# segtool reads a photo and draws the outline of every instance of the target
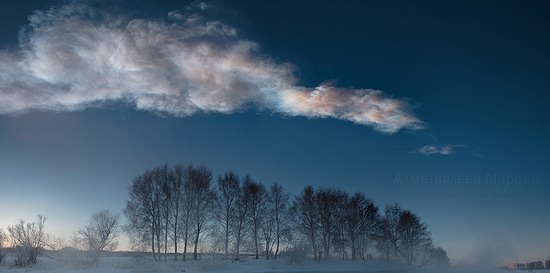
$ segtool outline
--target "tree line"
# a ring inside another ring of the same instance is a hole
[[[289,253],[294,249],[306,251],[316,260],[337,257],[350,260],[367,259],[377,256],[388,261],[398,260],[408,264],[449,263],[444,249],[433,245],[430,232],[418,215],[409,210],[403,209],[397,204],[386,205],[382,211],[373,201],[360,192],[351,195],[337,188],[315,188],[309,185],[292,198],[277,181],[267,186],[247,175],[242,178],[233,171],[228,171],[214,179],[211,170],[204,166],[178,165],[171,168],[164,165],[147,171],[134,178],[129,188],[129,198],[123,212],[129,223],[124,227],[133,246],[151,253],[154,259],[159,261],[172,255],[176,260],[198,259],[202,242],[207,241],[214,247],[208,251],[222,252],[226,258],[240,259],[243,251],[256,257],[277,258],[283,250]]]
[[[449,260],[444,249],[433,245],[430,232],[418,215],[395,204],[386,205],[382,210],[370,199],[360,192],[351,195],[335,187],[317,189],[309,185],[293,198],[277,181],[267,186],[248,175],[241,177],[232,171],[228,171],[214,179],[212,171],[205,166],[181,165],[170,167],[163,165],[144,172],[133,179],[128,189],[128,200],[123,212],[128,224],[121,226],[119,214],[105,209],[92,214],[87,224],[74,232],[71,245],[87,254],[85,262],[96,263],[103,252],[116,249],[118,236],[122,230],[127,234],[135,250],[151,253],[155,261],[167,260],[170,255],[176,260],[198,259],[200,253],[207,252],[223,253],[225,258],[239,260],[243,254],[252,255],[256,258],[276,258],[284,252],[287,256],[308,255],[317,261],[330,258],[338,258],[351,260],[377,258],[389,261],[399,261],[409,264],[423,265],[427,263],[449,265]],[[10,248],[15,254],[14,266],[25,266],[35,264],[38,256],[46,250],[58,250],[67,244],[45,232],[46,217],[39,215],[33,223],[21,220],[16,224],[8,227],[6,232],[0,229],[0,263],[5,256],[6,242],[10,242]],[[211,245],[211,249],[200,249],[205,242]]]

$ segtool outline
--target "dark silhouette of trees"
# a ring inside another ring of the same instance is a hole
[[[192,219],[193,201],[191,189],[190,190],[191,183],[191,179],[193,171],[193,166],[189,165],[183,169],[183,174],[184,180],[183,187],[184,193],[182,197],[183,201],[182,213],[180,217],[181,221],[182,231],[181,229],[182,234],[184,247],[183,254],[183,260],[187,260],[187,251],[190,238],[191,231],[193,226]]]
[[[153,234],[156,250],[159,255],[158,258],[160,261],[162,250],[163,242],[165,239],[165,227],[166,209],[169,198],[166,195],[166,186],[165,175],[166,165],[161,167],[158,167],[150,171],[147,175],[148,179],[147,180],[149,188],[151,205],[153,227],[154,225]]]
[[[397,238],[397,251],[408,265],[415,263],[422,265],[425,263],[429,250],[432,246],[432,240],[430,236],[430,233],[427,229],[427,225],[421,222],[420,217],[408,210],[405,210],[400,213],[397,228],[398,237]]]
[[[154,260],[161,259],[157,256],[160,252],[162,226],[161,225],[161,211],[162,191],[159,184],[158,175],[154,171],[147,171],[143,174],[135,178],[129,189],[129,198],[124,213],[128,220],[128,224],[126,230],[130,236],[131,242],[135,245],[140,245],[149,244],[151,248]]]
[[[322,243],[323,253],[326,258],[330,257],[332,249],[337,250],[342,259],[348,259],[348,249],[351,253],[351,259],[355,261],[356,257],[366,258],[368,247],[373,240],[381,238],[379,234],[381,222],[377,206],[361,193],[357,193],[351,197],[346,193],[335,188],[322,189],[317,192],[310,186],[306,186],[300,195],[295,198],[293,209],[298,224],[298,228],[301,234],[306,237],[313,252],[314,259],[320,259],[318,241]]]
[[[334,241],[334,236],[337,230],[337,225],[339,222],[341,204],[344,204],[345,194],[340,190],[333,188],[322,189],[317,192],[315,198],[319,219],[320,229],[320,234],[323,247],[323,252],[325,257],[328,258],[330,254],[331,247]]]
[[[257,260],[264,251],[266,259],[278,256],[282,247],[308,246],[314,259],[337,257],[354,260],[372,257],[373,246],[386,261],[398,260],[408,264],[448,264],[448,257],[443,249],[433,247],[430,232],[417,215],[408,210],[404,210],[397,204],[385,206],[382,217],[375,203],[360,192],[351,195],[337,188],[322,188],[316,191],[311,185],[306,186],[299,195],[294,197],[291,208],[289,205],[289,195],[278,182],[267,188],[247,175],[241,182],[238,175],[230,170],[218,177],[215,189],[211,187],[212,173],[208,168],[178,165],[171,169],[164,165],[138,175],[129,187],[129,198],[124,213],[129,222],[125,228],[133,245],[148,246],[155,260],[160,261],[163,252],[165,259],[171,250],[177,259],[180,243],[183,243],[183,261],[187,258],[188,245],[193,244],[193,259],[198,259],[199,247],[202,238],[214,234],[219,244],[218,249],[228,256],[231,248],[235,250],[235,260],[239,259],[244,241],[251,242],[254,256]]]
[[[158,244],[157,245],[158,252],[160,253],[161,244],[163,246],[164,260],[166,263],[168,252],[168,242],[172,204],[172,192],[170,186],[170,179],[172,175],[167,165],[163,165],[163,166],[156,168],[152,171],[156,200],[158,200],[158,217],[157,222],[158,226],[157,239]]]
[[[384,215],[380,223],[377,244],[379,251],[384,254],[384,258],[388,261],[392,259],[401,259],[406,263],[410,265],[416,263],[422,265],[429,259],[429,250],[432,246],[432,242],[431,235],[427,228],[427,225],[421,222],[420,218],[415,214],[408,210],[404,210],[397,204],[385,206]]]
[[[244,193],[247,197],[246,199],[249,203],[249,215],[248,219],[250,224],[251,232],[255,250],[255,258],[258,259],[259,257],[259,234],[261,226],[261,223],[265,215],[266,211],[265,205],[266,201],[266,190],[264,185],[253,180],[250,176],[246,176],[244,182],[243,188],[245,192]]]
[[[186,168],[182,165],[176,165],[173,170],[169,174],[169,183],[168,181],[169,192],[171,193],[170,204],[171,209],[169,215],[170,220],[169,222],[171,230],[171,239],[173,243],[174,247],[174,258],[177,262],[178,258],[178,246],[180,239],[180,235],[182,231],[181,224],[181,220],[184,209],[185,194],[186,172]]]
[[[194,242],[193,259],[198,260],[198,249],[199,241],[209,219],[213,208],[213,204],[215,200],[215,194],[211,188],[212,172],[206,167],[203,166],[192,169],[190,173],[190,186],[189,184],[190,197],[192,200],[192,220],[195,225],[194,230]]]
[[[364,194],[357,192],[352,197],[347,200],[344,215],[346,226],[346,231],[349,241],[351,252],[351,259],[356,260],[358,256],[362,259],[365,259],[366,253],[371,240],[374,239],[378,231],[378,227],[380,223],[380,218],[377,207],[372,200],[366,198]]]
[[[317,244],[319,228],[319,224],[318,207],[317,207],[315,191],[311,185],[307,185],[303,190],[301,194],[295,198],[294,203],[293,209],[297,219],[298,223],[298,228],[301,233],[306,237],[309,242],[315,260],[320,259]]]
[[[132,183],[129,187],[129,199],[123,212],[129,223],[124,227],[129,236],[131,243],[135,246],[139,245],[143,247],[148,243],[151,247],[151,252],[155,258],[155,249],[154,238],[155,228],[153,220],[154,216],[150,193],[150,180],[147,171],[145,174],[135,177]]]
[[[386,205],[383,218],[381,220],[379,227],[379,233],[377,237],[377,246],[386,261],[390,262],[392,258],[396,258],[397,250],[398,232],[397,228],[400,215],[402,211],[401,207],[397,203],[392,205]]]
[[[263,215],[260,220],[260,229],[263,241],[264,251],[266,260],[270,258],[272,254],[275,239],[276,225],[276,220],[274,204],[273,199],[271,195],[271,191],[266,191],[264,195],[265,195],[264,207],[264,211]]]
[[[275,238],[274,214],[266,213],[261,219],[260,229],[262,238],[263,240],[263,244],[264,250],[263,248],[264,255],[266,259],[270,259],[272,257],[273,253],[273,247],[275,242],[274,238]]]
[[[235,227],[235,223],[237,220],[237,211],[240,182],[239,178],[233,171],[229,171],[224,174],[225,175],[218,178],[217,197],[216,221],[220,226],[222,234],[224,246],[224,254],[227,259],[231,239],[231,235]]]
[[[280,250],[283,237],[288,237],[290,226],[290,221],[291,219],[289,211],[289,195],[278,182],[274,182],[265,194],[265,207],[262,219],[261,220],[261,228],[264,241],[265,255],[266,259],[272,257],[276,258]]]
[[[279,256],[282,250],[289,255],[296,255],[296,250],[306,250],[316,261],[336,257],[354,260],[371,258],[373,249],[386,261],[398,261],[411,265],[421,265],[449,266],[449,259],[444,249],[433,246],[430,232],[419,216],[409,210],[402,209],[398,204],[386,205],[381,216],[375,203],[359,191],[351,195],[337,188],[323,188],[316,190],[309,184],[290,202],[290,196],[279,183],[275,182],[268,188],[248,175],[241,181],[238,175],[230,170],[218,177],[216,187],[212,188],[212,171],[205,166],[177,165],[172,168],[164,165],[146,171],[134,178],[128,189],[129,198],[123,212],[127,219],[124,231],[129,235],[130,243],[140,251],[149,251],[155,261],[166,260],[171,251],[177,261],[180,254],[186,261],[188,248],[193,246],[193,259],[198,260],[202,239],[215,234],[217,241],[216,251],[224,252],[226,258],[234,248],[235,259],[239,260],[242,248],[253,253],[257,260],[264,251],[266,259]],[[93,262],[97,262],[102,252],[106,250],[114,250],[117,244],[116,238],[119,232],[119,215],[107,210],[101,210],[91,215],[87,224],[75,232],[75,241],[80,248],[86,251]],[[46,247],[56,250],[44,229],[45,217],[40,215],[35,222],[26,223],[22,220],[7,229],[16,255],[15,265],[24,266],[35,264],[38,257]],[[0,263],[2,259],[7,235],[0,228]],[[183,242],[183,253],[178,252]]]
[[[271,204],[270,207],[270,214],[274,220],[275,232],[275,251],[273,255],[276,259],[280,250],[281,240],[284,233],[288,231],[290,227],[289,198],[289,194],[285,192],[282,186],[278,183],[274,182],[270,189],[270,196],[269,200]]]
[[[186,259],[188,244],[192,237],[194,246],[193,258],[197,259],[199,242],[212,212],[215,197],[210,185],[212,178],[212,173],[208,168],[204,167],[183,166],[179,165],[172,169],[168,168],[166,164],[136,177],[129,189],[129,198],[124,213],[129,222],[126,228],[133,244],[149,244],[155,260],[160,260],[159,254],[163,251],[165,262],[169,249],[169,238],[173,243],[177,260],[178,245],[181,237],[184,243],[183,258]]]
[[[235,215],[235,249],[236,255],[235,260],[239,259],[241,244],[244,234],[246,231],[246,226],[250,208],[250,194],[246,191],[246,187],[245,185],[247,181],[251,180],[250,176],[247,175],[244,180],[245,181],[243,185],[239,187],[237,202],[237,207]]]

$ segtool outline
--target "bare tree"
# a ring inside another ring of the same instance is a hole
[[[346,223],[347,231],[351,248],[351,259],[356,260],[358,256],[364,259],[366,250],[370,240],[373,239],[376,234],[379,223],[379,218],[378,209],[372,200],[366,198],[364,194],[358,192],[348,199],[344,215]]]
[[[91,258],[92,262],[98,262],[101,252],[108,250],[114,250],[119,243],[116,239],[120,232],[119,222],[120,214],[114,213],[107,209],[103,209],[93,214],[89,220],[87,225],[77,231],[75,237],[79,246],[80,246],[88,253],[88,257]]]
[[[375,245],[376,239],[380,231],[380,226],[381,218],[378,207],[372,200],[368,199],[362,204],[361,215],[361,230],[359,234],[357,250],[358,254],[361,259],[366,259],[369,247]]]
[[[427,229],[427,225],[421,222],[420,218],[415,214],[408,210],[400,212],[397,228],[398,235],[397,246],[397,250],[407,264],[410,265],[417,262],[419,265],[423,265],[428,257],[429,250],[432,246],[432,240],[430,236],[430,233]]]
[[[333,225],[332,229],[331,242],[333,253],[337,253],[341,259],[348,259],[348,251],[349,237],[347,233],[347,223],[346,212],[349,199],[349,194],[340,191],[339,195],[334,195],[334,205],[332,208],[332,213]]]
[[[312,186],[306,186],[300,195],[295,197],[292,207],[288,207],[289,196],[277,182],[267,191],[263,184],[257,182],[247,175],[241,184],[237,175],[230,171],[219,177],[215,193],[211,186],[212,172],[205,167],[179,166],[171,169],[164,165],[137,176],[129,188],[129,198],[124,213],[128,219],[128,224],[125,228],[133,245],[149,247],[155,260],[160,261],[164,253],[165,261],[172,246],[177,261],[181,242],[183,245],[183,259],[185,260],[189,244],[193,244],[193,259],[197,259],[201,240],[214,232],[207,233],[216,222],[216,249],[227,256],[232,245],[235,249],[237,261],[244,241],[253,244],[256,259],[264,250],[266,258],[277,257],[284,239],[300,239],[302,246],[309,244],[315,260],[337,254],[344,259],[365,259],[373,242],[381,255],[388,261],[396,257],[410,264],[431,261],[434,253],[426,226],[411,211],[403,211],[397,204],[385,206],[384,217],[379,216],[377,205],[360,192],[351,196],[336,187],[315,191]],[[421,230],[422,239],[410,235],[415,230]]]
[[[4,231],[4,230],[0,228],[0,264],[1,264],[5,256],[4,250],[6,241],[7,239],[7,235]]]
[[[276,217],[274,213],[274,208],[272,198],[270,194],[266,194],[265,209],[263,215],[260,219],[260,229],[262,237],[264,241],[264,248],[266,260],[270,258],[272,254],[275,241],[276,225]]]
[[[187,260],[187,251],[193,224],[192,221],[193,201],[191,189],[191,178],[194,171],[194,166],[190,165],[185,168],[183,173],[184,177],[183,192],[183,202],[182,213],[180,217],[181,221],[182,230],[181,231],[183,239],[184,246],[183,255],[183,260]]]
[[[164,260],[166,261],[168,246],[169,228],[173,225],[172,221],[172,203],[173,199],[171,185],[172,175],[166,164],[145,173],[135,178],[129,189],[129,198],[124,213],[129,220],[125,230],[130,234],[131,243],[134,245],[150,244],[154,259],[160,261],[161,257],[161,251],[164,250]]]
[[[198,247],[198,242],[206,225],[208,219],[207,215],[211,210],[206,208],[212,204],[214,196],[210,188],[211,172],[204,167],[195,168],[190,165],[185,167],[179,164],[171,170],[166,164],[153,169],[135,178],[129,189],[129,198],[124,213],[129,222],[125,229],[130,236],[131,243],[135,246],[149,244],[154,259],[160,261],[162,251],[165,262],[170,248],[169,243],[172,242],[176,261],[178,256],[179,243],[183,240],[183,259],[186,259],[188,245],[192,237],[195,244],[194,256],[197,257]]]
[[[47,245],[46,238],[47,236],[44,230],[44,224],[47,218],[38,214],[36,221],[27,223],[20,219],[18,224],[8,227],[8,232],[13,246],[15,247],[16,255],[15,266],[28,266],[37,263],[37,258],[43,251]]]
[[[330,188],[328,189],[322,189],[317,192],[316,197],[316,202],[318,209],[319,220],[320,226],[320,231],[324,254],[327,259],[330,255],[330,251],[333,241],[333,236],[336,230],[336,225],[339,221],[338,220],[339,215],[338,211],[344,202],[345,195],[342,191],[334,188]]]
[[[400,215],[402,211],[401,207],[397,203],[392,205],[386,205],[384,212],[384,216],[381,220],[379,228],[379,233],[377,237],[377,247],[383,255],[385,260],[388,262],[397,255],[397,251],[398,232],[397,228]]]
[[[244,185],[239,187],[235,217],[235,227],[234,231],[235,235],[235,251],[236,255],[235,260],[239,260],[240,249],[243,236],[246,230],[247,219],[249,214],[250,206],[250,200],[249,202],[250,197],[247,193]],[[252,179],[247,175],[244,180],[245,182]]]
[[[233,171],[229,171],[224,174],[225,175],[218,178],[217,197],[216,221],[220,226],[222,230],[223,243],[225,258],[228,255],[231,233],[234,228],[236,220],[237,206],[240,183],[239,178]]]
[[[153,194],[153,181],[151,177],[151,172],[147,171],[142,175],[137,176],[133,181],[129,188],[129,199],[123,213],[128,218],[128,223],[125,228],[126,231],[129,235],[130,241],[134,247],[149,245],[154,259],[157,260],[156,241],[156,235],[159,228],[157,219],[159,218],[159,213],[157,203]]]
[[[249,218],[252,234],[252,238],[254,242],[255,252],[255,258],[259,260],[259,235],[261,223],[265,213],[266,190],[264,185],[255,181],[249,176],[246,176],[243,187],[244,185],[245,194],[249,196],[248,201],[250,202],[249,209]]]
[[[173,183],[172,181],[174,176],[172,170],[165,164],[157,169],[159,182],[162,194],[161,195],[161,200],[160,204],[162,221],[163,230],[164,246],[164,262],[166,262],[168,254],[169,242],[169,238],[172,233],[171,227],[173,226],[173,214],[174,196],[174,192],[172,187]]]
[[[157,253],[161,254],[162,248],[164,251],[164,259],[166,262],[167,250],[168,226],[170,197],[168,189],[167,172],[167,165],[155,168],[150,171],[151,186],[152,208],[154,212],[153,223],[154,221],[155,231],[153,235],[155,236]]]
[[[185,187],[185,167],[181,165],[176,165],[169,175],[169,190],[171,194],[171,198],[170,199],[171,203],[170,207],[171,211],[170,215],[171,219],[170,223],[172,231],[171,232],[171,238],[173,242],[174,246],[174,258],[177,262],[178,258],[178,244],[180,240],[181,226],[180,224],[181,220],[181,216],[184,210],[183,203],[184,205]]]
[[[275,249],[274,256],[276,259],[280,249],[281,241],[284,232],[290,228],[289,224],[290,220],[289,205],[289,195],[282,187],[278,182],[274,182],[271,187],[270,192],[270,200],[272,203],[272,214],[274,215],[275,225]]]
[[[297,217],[298,225],[300,231],[308,240],[314,255],[314,260],[320,259],[318,254],[317,239],[319,230],[318,215],[318,210],[315,196],[315,192],[312,186],[308,184],[304,189],[300,195],[295,198],[293,208],[295,212]]]
[[[285,194],[281,186],[275,181],[267,192],[266,190],[264,206],[264,212],[260,222],[260,228],[264,242],[265,258],[269,259],[273,253],[273,247],[277,245],[276,253],[280,246],[281,228],[284,215],[283,212],[286,208],[288,201],[288,195],[284,204],[283,199]]]
[[[210,216],[215,195],[210,186],[212,178],[212,173],[207,167],[198,167],[193,170],[191,174],[190,185],[189,189],[191,194],[193,212],[192,213],[193,221],[195,225],[194,230],[194,244],[193,259],[198,260],[198,247],[201,234],[205,228]]]

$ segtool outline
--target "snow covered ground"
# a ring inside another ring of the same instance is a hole
[[[446,269],[425,267],[421,268],[398,265],[392,265],[379,261],[359,261],[355,262],[338,260],[327,262],[316,262],[308,260],[290,263],[290,259],[284,258],[270,260],[247,258],[241,261],[225,260],[217,258],[204,258],[198,261],[178,261],[156,262],[150,259],[136,256],[103,257],[97,265],[86,264],[81,261],[44,257],[35,265],[27,268],[10,268],[11,263],[9,257],[0,267],[0,272],[29,273],[90,273],[94,272],[117,273],[204,273],[291,273],[358,273],[362,272],[373,273],[393,273],[404,272],[429,273],[498,272],[515,272],[520,273],[528,271],[509,271],[486,268],[462,267],[455,267]],[[549,270],[535,272],[539,273],[550,273]]]

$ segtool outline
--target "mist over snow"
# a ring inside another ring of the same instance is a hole
[[[456,267],[410,267],[400,264],[395,264],[372,260],[351,262],[338,260],[315,262],[311,260],[302,260],[292,261],[286,258],[268,260],[262,259],[257,260],[250,257],[242,261],[224,260],[207,254],[205,258],[198,261],[177,262],[172,260],[165,262],[156,262],[139,255],[125,254],[114,254],[102,258],[98,264],[90,265],[78,260],[67,260],[65,256],[53,258],[42,258],[37,265],[30,268],[22,268],[14,267],[8,270],[8,266],[0,264],[0,270],[3,271],[32,273],[36,272],[51,273],[55,272],[62,273],[78,272],[83,273],[101,272],[110,273],[145,273],[149,272],[168,273],[184,272],[195,273],[201,272],[224,273],[238,273],[242,272],[257,273],[263,273],[267,272],[274,273],[347,273],[405,273],[409,272],[424,273],[436,272],[441,273],[491,273],[504,272],[493,267],[476,267],[472,266]],[[540,273],[549,272],[544,270]]]
[[[0,50],[0,114],[17,114],[32,110],[75,111],[96,106],[108,101],[124,101],[134,104],[137,109],[181,117],[192,115],[197,112],[229,113],[243,111],[251,107],[290,116],[302,116],[310,118],[335,118],[369,126],[382,133],[394,133],[403,129],[421,129],[424,123],[411,112],[411,107],[407,100],[395,98],[378,90],[341,88],[325,83],[313,88],[298,86],[293,65],[286,63],[278,63],[261,54],[260,46],[253,41],[241,38],[237,29],[220,21],[207,19],[205,15],[213,7],[204,3],[196,2],[184,12],[171,11],[166,19],[152,20],[110,13],[79,2],[72,3],[36,12],[29,18],[29,24],[21,32],[19,50]]]

